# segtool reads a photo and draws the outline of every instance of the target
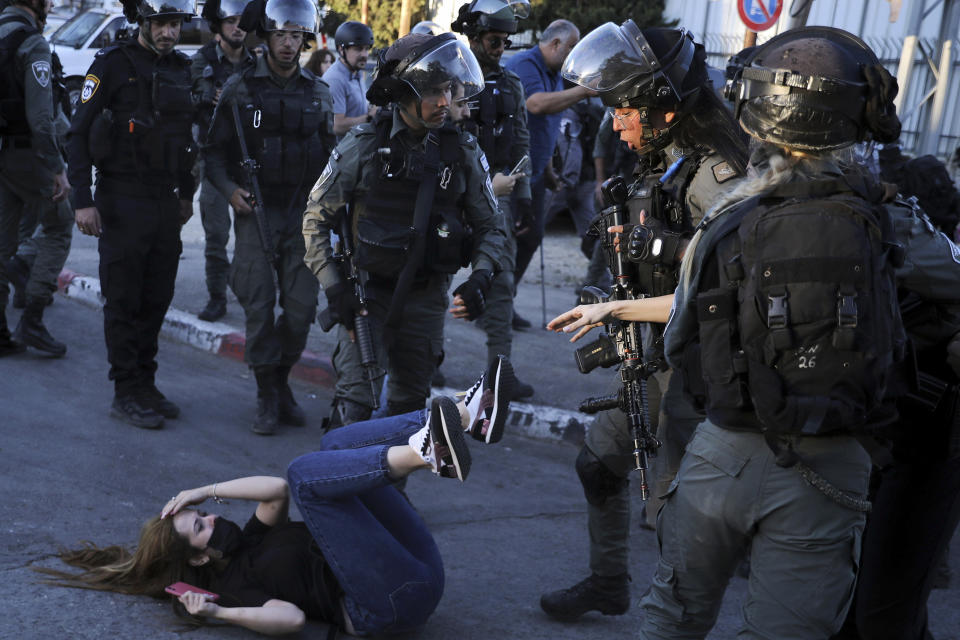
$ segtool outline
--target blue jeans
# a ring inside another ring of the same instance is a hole
[[[440,601],[444,585],[444,572],[439,551],[425,523],[405,498],[393,487],[387,464],[387,451],[391,446],[407,444],[409,437],[425,425],[427,410],[356,423],[331,431],[321,440],[321,450],[301,456],[291,463],[287,473],[292,495],[308,528],[345,593],[344,604],[358,634],[393,633],[412,631],[423,626]]]

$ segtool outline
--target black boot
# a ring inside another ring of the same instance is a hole
[[[197,316],[200,320],[211,322],[218,320],[224,317],[226,313],[226,308],[227,302],[225,296],[216,296],[212,295],[205,307]]]
[[[26,350],[26,346],[15,340],[11,335],[9,331],[5,315],[5,310],[0,307],[0,357],[22,353]]]
[[[22,309],[26,307],[26,297],[25,288],[30,272],[30,266],[23,259],[14,254],[6,263],[6,271],[9,283],[13,287],[14,293],[12,303],[13,308]]]
[[[560,621],[571,622],[590,611],[598,611],[605,615],[623,615],[629,610],[630,602],[629,575],[625,573],[620,575],[607,577],[593,574],[570,588],[556,591],[541,596],[541,607],[549,616]]]
[[[42,321],[42,316],[46,306],[46,300],[32,297],[27,299],[26,306],[14,334],[14,338],[25,345],[38,350],[52,357],[63,357],[68,349],[65,344],[54,339],[47,330]]]
[[[275,366],[259,366],[254,369],[257,386],[257,416],[251,428],[253,432],[262,435],[271,435],[275,433],[278,427],[278,393]]]
[[[292,426],[305,426],[306,422],[306,418],[302,409],[295,400],[288,382],[291,367],[287,366],[280,366],[276,368],[278,400],[278,414],[279,422]]]

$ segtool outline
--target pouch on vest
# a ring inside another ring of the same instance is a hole
[[[471,233],[469,229],[463,222],[458,213],[447,209],[440,209],[440,216],[435,215],[431,221],[425,251],[425,261],[428,269],[442,273],[454,274],[462,267],[469,265],[470,251],[464,251],[470,244]]]
[[[385,278],[396,279],[406,262],[414,232],[411,226],[387,223],[361,216],[357,220],[357,263],[363,270]]]

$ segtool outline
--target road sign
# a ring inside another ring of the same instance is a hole
[[[780,16],[783,6],[783,0],[737,0],[737,5],[739,16],[748,29],[758,32],[768,29],[774,25]]]

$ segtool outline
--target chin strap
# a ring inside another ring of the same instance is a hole
[[[422,118],[422,106],[419,100],[416,103],[417,114],[412,113],[402,104],[398,105],[399,109],[409,117],[417,122],[422,127],[429,130],[432,129],[438,129],[442,127],[444,123],[442,122],[436,125],[428,123]]]

